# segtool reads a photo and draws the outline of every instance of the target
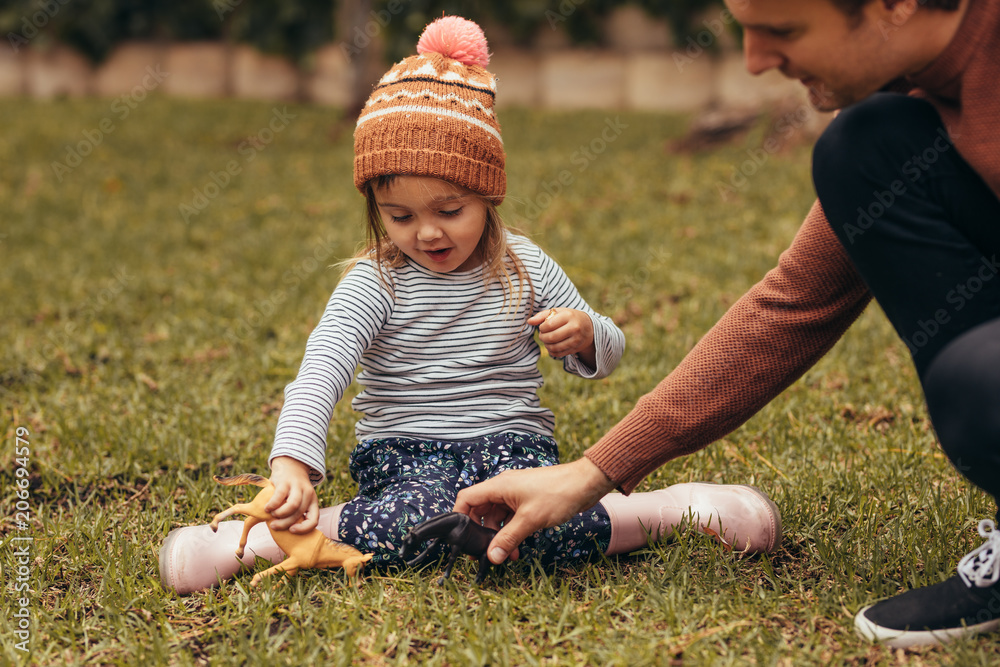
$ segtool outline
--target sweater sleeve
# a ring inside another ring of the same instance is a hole
[[[629,414],[584,454],[625,492],[630,493],[646,475],[673,458],[695,452],[736,429],[801,376],[832,347],[865,308],[872,297],[827,222],[817,201],[788,249],[780,256],[778,266],[747,292],[699,342],[658,386],[640,399]]]
[[[579,310],[588,314],[593,323],[597,368],[590,368],[574,354],[563,358],[563,366],[565,371],[587,379],[600,379],[608,376],[617,366],[624,352],[625,346],[624,334],[611,318],[599,314],[591,308],[579,293],[576,287],[557,262],[538,249],[542,279],[541,292],[536,295],[536,312],[550,308],[564,307]]]
[[[279,417],[275,438],[268,462],[279,456],[288,456],[304,463],[310,468],[309,477],[315,486],[325,478],[326,438],[334,408],[351,382],[362,355],[387,320],[392,310],[392,298],[369,263],[361,262],[344,277],[335,289],[318,324],[309,337],[303,360],[295,380],[285,387],[285,401]]]

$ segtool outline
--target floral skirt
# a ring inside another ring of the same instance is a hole
[[[459,490],[495,476],[506,470],[526,469],[554,465],[559,462],[557,445],[552,438],[518,433],[502,433],[467,441],[450,441],[392,438],[361,441],[350,456],[350,473],[359,486],[358,496],[346,504],[340,516],[338,530],[340,540],[374,556],[372,565],[399,565],[398,548],[410,528],[434,516],[452,511]],[[559,526],[539,531],[525,540],[520,547],[521,557],[548,563],[605,553],[610,541],[611,525],[606,509],[600,503]]]

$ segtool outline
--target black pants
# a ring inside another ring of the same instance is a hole
[[[880,93],[842,111],[818,140],[813,157],[813,177],[820,201],[832,227],[874,296],[909,349],[926,396],[930,417],[946,454],[959,471],[977,485],[1000,500],[1000,238],[1000,200],[957,152],[935,109],[925,101],[897,94]]]

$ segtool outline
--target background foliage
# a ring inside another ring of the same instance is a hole
[[[25,19],[53,40],[69,44],[96,62],[103,60],[119,43],[129,40],[153,40],[176,41],[229,39],[254,45],[264,51],[285,55],[295,60],[333,38],[335,2],[326,0],[139,0],[5,0],[0,11],[0,29],[5,35],[25,33]]]
[[[625,0],[513,0],[505,3],[486,0],[275,0],[3,0],[0,4],[0,32],[9,37],[11,33],[25,36],[26,20],[54,40],[70,44],[96,62],[107,56],[116,45],[126,40],[179,40],[230,39],[251,44],[265,51],[285,55],[296,61],[336,36],[338,9],[347,3],[358,8],[356,14],[366,22],[379,13],[401,5],[405,8],[404,20],[391,22],[387,27],[389,57],[393,59],[409,53],[420,31],[429,21],[443,13],[454,13],[479,21],[489,20],[503,24],[517,41],[526,42],[542,28],[561,24],[575,43],[590,44],[602,41],[600,25],[612,9],[629,3]],[[652,16],[667,18],[678,35],[687,35],[702,10],[721,4],[716,0],[632,0]]]

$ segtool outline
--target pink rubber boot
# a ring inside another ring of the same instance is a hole
[[[257,556],[276,564],[284,560],[285,555],[275,543],[266,524],[261,522],[250,529],[243,558],[239,559],[235,554],[244,526],[243,520],[221,521],[217,532],[213,532],[209,524],[176,528],[170,532],[159,552],[159,566],[161,583],[165,588],[172,589],[181,595],[211,588],[221,581],[231,578],[243,566],[252,568]],[[343,504],[319,510],[318,528],[328,537],[336,541],[339,518]]]
[[[746,553],[770,553],[778,547],[781,539],[781,519],[779,510],[767,495],[754,486],[702,483],[679,483],[661,490],[625,495],[617,493],[608,494],[600,501],[611,518],[612,532],[608,555],[626,553],[647,546],[649,540],[656,540],[676,527],[695,525],[702,531],[714,537],[729,548]]]

